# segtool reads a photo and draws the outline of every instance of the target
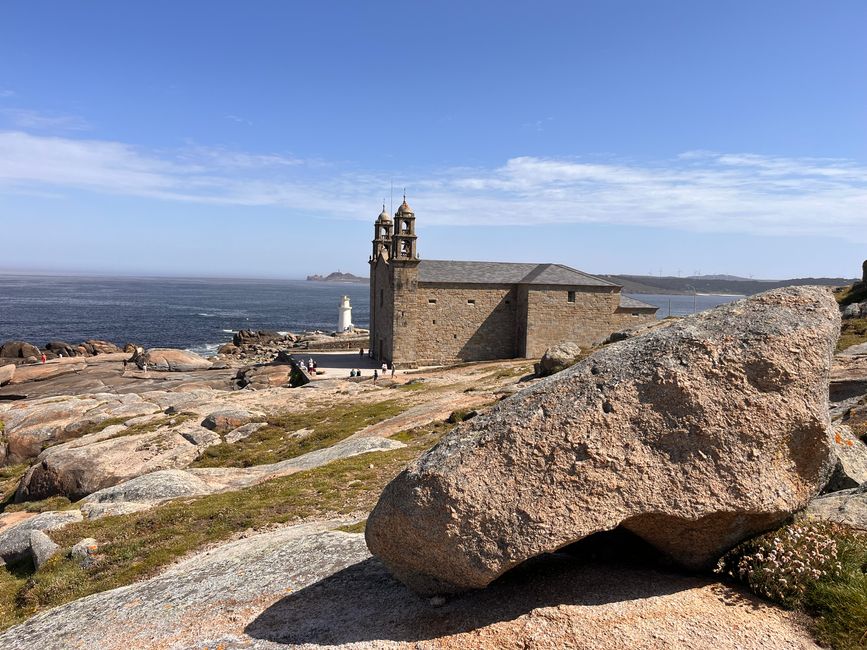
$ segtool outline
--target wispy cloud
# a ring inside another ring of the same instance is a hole
[[[225,115],[225,118],[232,121],[250,126],[254,125],[251,120],[235,115]]]
[[[0,88],[0,98],[6,98],[15,96],[16,94],[13,90],[5,88]]]
[[[79,116],[51,113],[47,113],[26,109],[2,109],[0,113],[4,120],[15,128],[42,131],[82,131],[87,130],[91,127],[88,122]]]
[[[692,231],[804,236],[827,235],[867,243],[867,166],[849,160],[787,157],[695,151],[668,160],[647,162],[515,157],[494,168],[448,168],[396,180],[400,186],[406,185],[421,224],[481,225],[559,223],[598,223],[658,227]],[[393,174],[378,170],[366,172],[299,159],[287,154],[239,152],[217,147],[190,146],[177,151],[150,151],[117,142],[42,136],[15,131],[0,133],[0,186],[21,191],[56,191],[69,188],[166,200],[219,204],[278,206],[299,214],[314,214],[326,218],[371,219],[378,211],[378,200]]]

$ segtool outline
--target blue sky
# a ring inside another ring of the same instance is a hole
[[[340,269],[366,275],[373,221],[394,184],[396,207],[404,185],[416,214],[421,257],[562,262],[596,273],[727,273],[765,277],[858,274],[867,248],[867,2],[697,2],[691,1],[495,2],[49,2],[5,2],[0,32],[0,270],[291,277]]]

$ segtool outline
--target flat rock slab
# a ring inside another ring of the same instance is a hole
[[[844,524],[854,528],[867,531],[867,481],[859,487],[840,491],[818,497],[812,501],[799,516],[811,519],[816,519]]]
[[[592,534],[622,526],[688,568],[711,568],[721,554],[745,538],[781,524],[826,486],[832,467],[829,433],[828,378],[841,317],[830,291],[819,287],[796,287],[768,292],[681,320],[667,327],[605,347],[586,360],[500,402],[486,413],[460,425],[389,484],[367,521],[366,535],[371,550],[404,582],[422,594],[453,593],[485,586],[510,569],[535,556],[559,549]]]
[[[740,592],[708,580],[658,572],[651,569],[586,564],[569,558],[553,558],[513,573],[483,591],[460,596],[437,608],[406,589],[376,560],[370,557],[361,535],[330,531],[322,524],[304,524],[232,542],[182,561],[157,577],[133,585],[98,594],[52,609],[0,634],[0,648],[39,646],[48,650],[76,647],[106,650],[204,648],[258,649],[338,647],[367,648],[488,648],[521,647],[618,649],[626,647],[659,648],[761,648],[769,650],[817,648],[789,614]]]

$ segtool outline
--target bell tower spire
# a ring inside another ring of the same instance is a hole
[[[391,258],[398,260],[418,261],[416,246],[417,237],[415,231],[415,214],[406,201],[406,195],[404,191],[403,202],[395,214],[394,223],[394,230],[391,240]]]
[[[392,221],[385,208],[385,203],[383,203],[382,211],[375,222],[372,254],[371,261],[375,262],[381,253],[387,259],[390,253],[392,236]]]

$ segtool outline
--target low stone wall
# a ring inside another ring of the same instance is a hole
[[[358,350],[363,347],[367,349],[369,345],[369,338],[365,335],[364,337],[352,338],[335,337],[333,340],[325,341],[309,342],[306,348],[293,348],[293,350],[304,349],[311,351],[323,351]]]

